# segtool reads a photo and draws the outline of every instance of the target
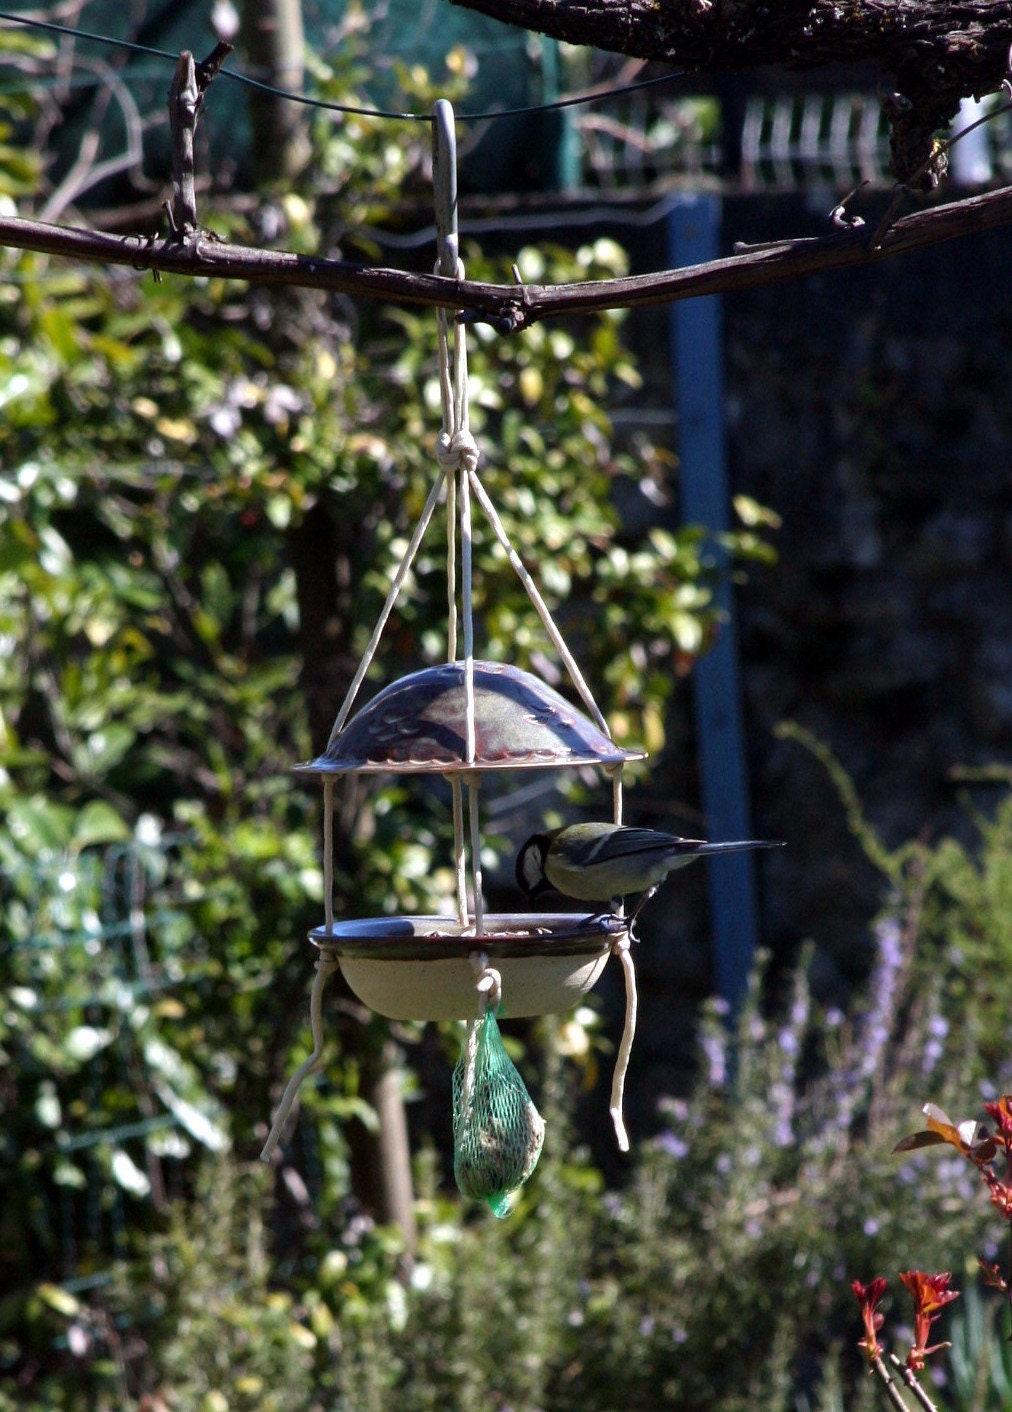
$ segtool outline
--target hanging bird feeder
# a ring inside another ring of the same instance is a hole
[[[544,1126],[501,1044],[494,1016],[532,1016],[570,1010],[597,981],[610,955],[619,956],[627,981],[626,1021],[613,1084],[611,1111],[621,1149],[629,1148],[621,1113],[624,1077],[635,1024],[636,994],[627,923],[621,914],[581,919],[571,913],[484,913],[482,898],[479,803],[481,779],[490,771],[600,767],[613,780],[614,822],[621,823],[623,766],[645,753],[618,748],[533,579],[518,556],[478,475],[479,452],[469,427],[465,329],[440,309],[438,319],[443,426],[436,444],[437,475],[323,753],[296,771],[323,778],[325,922],[308,936],[319,953],[310,1005],[314,1050],[289,1081],[261,1156],[269,1161],[302,1080],[319,1062],[323,1052],[322,995],[328,976],[339,967],[356,996],[380,1015],[403,1020],[466,1020],[469,1026],[454,1080],[455,1171],[462,1191],[485,1198],[497,1215],[507,1214],[511,1193],[530,1174],[539,1153]],[[444,916],[388,916],[336,922],[333,915],[333,791],[341,774],[440,774],[449,781],[453,810],[457,914]],[[529,596],[586,710],[579,710],[540,678],[514,666],[474,658],[472,613],[472,503],[478,504]],[[445,494],[447,513],[448,661],[393,681],[352,716],[358,692],[438,503]],[[457,238],[455,139],[451,104],[440,100],[433,112],[434,179],[439,256],[436,273],[463,279]],[[471,849],[465,846],[465,791]],[[458,658],[457,619],[462,625],[462,655]],[[457,533],[461,545],[458,607]]]

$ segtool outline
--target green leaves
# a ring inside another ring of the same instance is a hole
[[[0,291],[0,757],[0,1106],[15,1173],[0,1220],[28,1221],[48,1251],[71,1229],[79,1256],[101,1269],[124,1209],[159,1220],[167,1171],[189,1190],[232,1145],[246,1151],[295,1049],[305,1051],[306,931],[321,919],[318,795],[293,782],[288,768],[312,753],[306,691],[332,710],[384,599],[391,570],[431,487],[440,415],[433,314],[356,308],[322,296],[65,268],[39,256],[2,252]],[[616,491],[630,484],[662,502],[675,467],[671,453],[641,434],[619,449],[605,409],[639,381],[614,314],[566,328],[537,325],[514,341],[479,325],[469,334],[473,425],[482,450],[481,478],[622,739],[663,745],[665,701],[677,677],[715,633],[717,557],[695,531],[630,531]],[[338,912],[436,911],[453,892],[448,800],[408,783],[341,786]],[[368,227],[428,175],[428,131],[319,118],[309,182],[271,205],[287,245],[369,256]],[[320,1301],[310,1328],[288,1302],[261,1318],[263,1288],[244,1305],[208,1263],[217,1329],[202,1358],[175,1371],[196,1405],[219,1395],[198,1368],[213,1366],[222,1328],[245,1350],[264,1336],[272,1347],[228,1389],[251,1406],[279,1367],[303,1366],[334,1313]],[[554,672],[541,624],[482,517],[475,521],[475,608],[480,652]],[[441,657],[446,646],[445,536],[438,515],[373,670],[377,682]],[[339,1050],[306,1101],[325,1177],[322,1212],[338,1210],[349,1186],[345,1123],[372,1120],[356,1055]],[[602,239],[574,251],[542,246],[516,254],[525,279],[578,280],[624,271],[622,249]],[[368,1278],[358,1268],[336,1303],[371,1320],[369,1282],[403,1300],[386,1248]],[[331,68],[318,71],[324,94],[345,99],[359,77],[350,34]],[[12,160],[0,128],[0,189],[24,179],[34,159]],[[756,512],[731,552],[759,553],[767,525]],[[179,1230],[172,1258],[198,1273],[201,1265]],[[434,94],[424,74],[402,72],[416,102]],[[469,274],[510,277],[470,248]],[[109,1217],[94,1230],[92,1206]]]

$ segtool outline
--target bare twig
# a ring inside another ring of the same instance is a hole
[[[202,102],[206,90],[217,76],[226,60],[233,51],[233,46],[225,40],[219,40],[214,49],[206,58],[196,65],[196,78],[199,97],[198,102]]]
[[[680,69],[708,74],[728,74],[772,65],[805,71],[831,63],[870,63],[891,74],[897,94],[889,113],[893,171],[898,180],[909,182],[932,149],[935,131],[948,125],[964,95],[995,90],[1004,76],[1012,11],[1012,0],[959,0],[959,4],[930,0],[806,0],[801,3],[696,3],[648,0],[455,0],[457,4],[576,45],[590,46],[675,65]]]
[[[876,1355],[872,1361],[872,1367],[883,1383],[886,1395],[891,1403],[901,1412],[911,1412],[900,1390],[880,1356]]]
[[[86,191],[121,171],[140,168],[142,159],[142,119],[132,94],[113,69],[102,63],[80,60],[80,66],[91,68],[102,75],[104,85],[93,121],[82,139],[77,158],[56,189],[49,197],[39,214],[42,221],[54,221]],[[101,162],[97,161],[105,110],[110,97],[115,97],[120,107],[126,131],[126,147],[122,152]]]
[[[949,149],[970,133],[1012,109],[1012,100],[985,114],[933,148],[907,181],[895,185],[889,204],[872,237],[871,244],[873,249],[879,248],[885,233],[906,196],[927,173],[934,172],[938,178],[944,174],[947,167]]]
[[[206,89],[216,76],[233,47],[226,42],[221,40],[206,59],[196,64],[190,51],[181,51],[169,92],[169,115],[172,143],[172,170],[173,194],[166,207],[173,235],[177,240],[189,235],[198,229],[194,180],[194,141],[198,114]]]
[[[666,303],[700,295],[729,293],[832,270],[849,268],[1012,223],[1012,187],[920,211],[897,221],[883,236],[881,247],[870,250],[865,229],[835,231],[824,237],[786,240],[746,249],[742,253],[682,269],[615,279],[553,286],[496,284],[367,266],[288,252],[200,240],[200,235],[185,243],[62,227],[16,217],[0,217],[0,245],[30,249],[78,261],[126,265],[141,269],[319,289],[400,304],[475,310],[501,327],[517,331],[544,319],[628,307]]]
[[[860,182],[836,204],[830,213],[830,220],[837,229],[856,229],[866,224],[861,216],[848,217],[846,209],[848,204],[851,200],[864,186],[868,185],[868,178]]]
[[[180,55],[169,92],[169,111],[172,145],[172,196],[166,207],[172,232],[178,237],[184,236],[196,229],[197,221],[194,182],[194,140],[200,95],[197,86],[194,57],[190,51],[183,51]]]
[[[925,1412],[938,1412],[937,1408],[911,1369],[894,1354],[890,1353],[890,1360]]]

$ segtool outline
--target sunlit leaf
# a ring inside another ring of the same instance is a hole
[[[92,800],[75,817],[72,837],[74,845],[80,848],[120,842],[129,837],[129,828],[123,819],[112,806],[101,800]]]
[[[36,1292],[39,1298],[50,1308],[67,1318],[73,1317],[80,1311],[80,1303],[70,1292],[57,1285],[50,1283],[41,1283],[36,1288]]]

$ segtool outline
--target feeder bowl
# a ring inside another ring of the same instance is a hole
[[[586,716],[536,676],[506,663],[474,661],[475,759],[467,760],[465,670],[463,662],[449,663],[410,674],[390,684],[354,715],[320,757],[295,769],[302,773],[324,775],[348,772],[452,773],[521,768],[555,768],[587,764],[617,766],[628,760],[645,758],[645,752],[622,750]]]
[[[370,1010],[394,1020],[467,1020],[477,1015],[476,972],[470,958],[482,953],[502,977],[502,1016],[518,1018],[568,1011],[593,987],[603,970],[615,941],[626,932],[626,920],[609,916],[588,923],[574,913],[486,914],[482,936],[462,934],[457,918],[446,916],[396,916],[340,922],[328,933],[324,926],[309,932],[310,942],[337,959],[351,989]]]

